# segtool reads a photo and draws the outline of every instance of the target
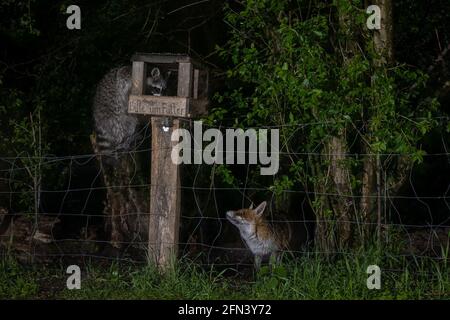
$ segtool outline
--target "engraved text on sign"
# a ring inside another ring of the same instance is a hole
[[[188,110],[189,98],[174,97],[170,97],[146,96],[140,96],[130,95],[129,101],[128,112],[133,113],[152,115],[168,116],[185,117],[189,117]]]

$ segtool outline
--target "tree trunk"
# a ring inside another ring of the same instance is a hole
[[[347,151],[347,142],[343,133],[337,137],[332,137],[328,144],[329,162],[330,160],[329,170],[334,186],[335,192],[339,195],[335,196],[331,196],[330,201],[332,210],[336,219],[337,243],[338,247],[341,248],[350,244],[352,233],[352,227],[351,223],[352,217],[351,211],[353,202],[351,197],[352,193],[350,182],[350,173],[345,163]]]
[[[376,207],[376,185],[377,181],[376,176],[377,170],[376,163],[376,155],[371,155],[370,148],[366,148],[368,154],[365,157],[363,161],[363,171],[361,191],[362,196],[360,202],[360,212],[361,222],[359,226],[359,232],[361,236],[361,241],[364,243],[369,237],[372,232],[372,224],[374,221],[373,217]]]
[[[361,224],[362,240],[363,242],[369,238],[373,231],[372,222],[377,221],[379,231],[381,227],[381,183],[381,163],[379,155],[373,155],[370,145],[365,145],[366,154],[363,163],[363,167],[362,188],[361,192],[362,196],[360,203]],[[378,56],[374,62],[375,68],[384,68],[392,63],[394,55],[393,44],[393,32],[392,9],[392,4],[391,0],[377,0],[374,4],[379,5],[381,12],[381,30],[374,30],[374,36],[373,38],[375,50]],[[366,134],[366,143],[374,143],[370,130]],[[372,116],[370,110],[365,118],[369,121]],[[378,97],[374,96],[374,105],[378,104]]]
[[[375,49],[380,56],[380,60],[379,63],[383,65],[392,63],[394,57],[393,36],[393,8],[391,0],[375,0],[374,4],[379,6],[381,10],[381,29],[374,32],[374,41]]]
[[[351,195],[352,193],[350,182],[350,173],[345,163],[347,151],[347,143],[344,132],[341,132],[336,136],[331,137],[327,142],[326,149],[328,163],[328,176],[324,178],[322,182],[317,185],[321,207],[316,209],[316,217],[315,244],[319,251],[326,253],[332,253],[351,244],[352,236],[352,208],[353,204]],[[332,196],[327,194],[332,192]]]
[[[332,193],[337,195],[326,195],[321,196],[321,206],[316,212],[317,218],[315,236],[315,245],[322,251],[331,253],[337,249],[349,246],[352,236],[351,214],[352,200],[351,196],[352,192],[350,184],[350,172],[346,166],[345,162],[348,148],[344,130],[343,129],[326,141],[325,150],[329,154],[328,161],[328,175],[323,186],[317,185],[317,189],[323,191],[323,193]],[[344,10],[338,12],[339,29],[338,38],[338,48],[343,58],[342,62],[344,65],[350,62],[357,50],[357,44],[352,34],[355,22],[350,12]],[[343,0],[337,5],[340,11],[342,4],[348,0]]]
[[[148,188],[137,188],[132,186],[132,179],[136,172],[136,161],[127,154],[121,154],[113,166],[103,159],[101,155],[97,156],[102,173],[104,184],[106,188],[106,200],[104,213],[107,218],[105,228],[110,237],[111,245],[116,248],[121,248],[130,244],[147,241],[148,239],[148,232],[149,210],[147,197],[144,195],[148,194]],[[96,140],[92,135],[91,140],[94,150],[97,155]]]

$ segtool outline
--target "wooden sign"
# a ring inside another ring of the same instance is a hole
[[[160,116],[183,117],[189,117],[189,98],[183,97],[152,96],[142,95],[130,95],[129,101],[128,112],[131,113],[151,115]]]

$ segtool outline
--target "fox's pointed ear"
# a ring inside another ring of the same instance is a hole
[[[258,207],[254,210],[256,211],[256,215],[261,216],[263,214],[266,207],[266,201],[265,201],[258,205]]]

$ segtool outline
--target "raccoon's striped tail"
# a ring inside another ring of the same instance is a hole
[[[111,148],[109,148],[110,144],[107,140],[98,135],[94,132],[90,135],[91,144],[93,148],[93,150],[96,156],[99,163],[104,163],[113,165],[117,163],[118,159],[118,155],[116,151],[111,151]]]

